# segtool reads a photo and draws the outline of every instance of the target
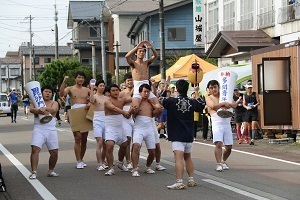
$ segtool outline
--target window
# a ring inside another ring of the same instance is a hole
[[[19,76],[20,74],[20,70],[17,68],[11,68],[10,71],[10,76]]]
[[[213,40],[219,31],[218,24],[218,1],[215,1],[208,4],[208,32],[207,37],[208,35],[208,40],[209,42],[213,41]]]
[[[5,68],[1,68],[1,76],[6,76],[6,69]]]
[[[51,63],[51,58],[44,58],[44,63]]]
[[[91,59],[86,58],[82,58],[81,61],[82,64],[85,65],[89,65],[89,60]]]
[[[171,41],[185,41],[186,39],[186,28],[168,28],[168,40]]]
[[[100,37],[100,28],[98,27],[91,27],[89,28],[90,32],[90,37],[92,38],[96,37]]]
[[[39,64],[39,57],[35,57],[34,60],[34,64]]]
[[[235,25],[234,21],[235,17],[235,1],[233,0],[224,0],[224,10],[223,14],[224,20],[223,25],[223,30],[233,30],[235,29]]]
[[[252,0],[241,0],[241,15],[240,30],[248,30],[253,29],[253,24],[254,22],[253,18],[254,14],[254,1]]]

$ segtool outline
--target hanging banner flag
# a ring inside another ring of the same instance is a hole
[[[198,46],[201,46],[205,44],[205,26],[204,15],[205,11],[204,4],[203,0],[193,0],[193,19],[194,37],[194,44]]]

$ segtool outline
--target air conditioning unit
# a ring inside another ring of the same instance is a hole
[[[44,65],[42,64],[39,66],[42,68],[44,68]]]

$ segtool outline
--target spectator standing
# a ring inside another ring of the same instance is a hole
[[[9,98],[11,110],[11,123],[16,123],[17,114],[18,108],[18,97],[21,96],[19,92],[18,94],[15,88],[12,88],[11,92],[8,93],[7,97]]]

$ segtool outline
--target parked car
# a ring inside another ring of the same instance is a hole
[[[10,116],[11,114],[11,112],[8,99],[6,94],[4,93],[0,93],[0,114],[7,114],[7,116]]]

